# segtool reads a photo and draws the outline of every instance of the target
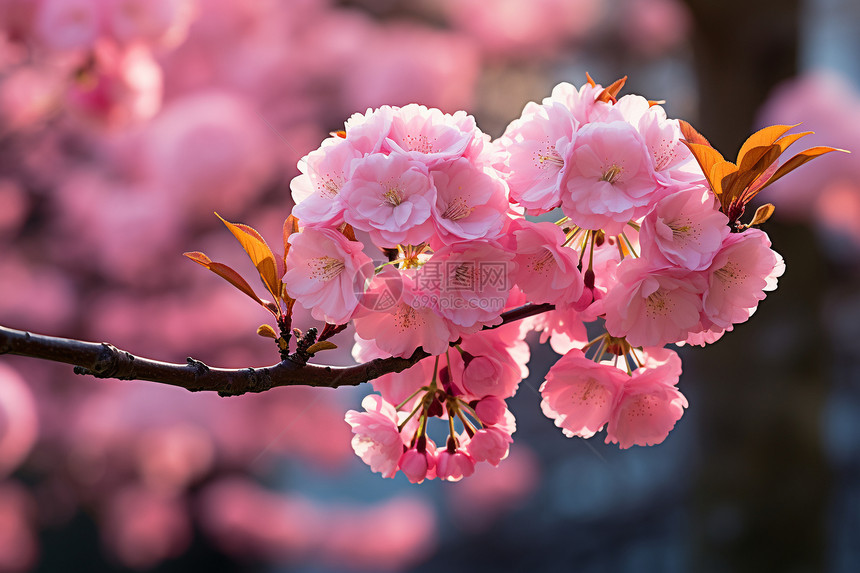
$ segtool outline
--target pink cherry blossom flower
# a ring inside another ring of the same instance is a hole
[[[477,431],[464,446],[465,450],[471,458],[477,462],[485,461],[494,466],[498,466],[500,462],[508,456],[510,443],[513,441],[511,435],[496,427],[492,426],[488,426]]]
[[[355,113],[345,122],[345,138],[362,156],[380,152],[387,136],[390,132],[395,110],[387,104],[375,109],[368,109],[365,114]]]
[[[289,241],[291,246],[286,261],[287,271],[283,278],[286,291],[303,306],[311,311],[313,317],[334,324],[344,324],[351,319],[359,303],[356,285],[364,284],[359,274],[362,269],[373,268],[369,257],[362,252],[362,243],[351,241],[335,230],[306,227],[299,233],[291,234]]]
[[[385,401],[391,404],[400,405],[422,387],[429,384],[433,376],[435,359],[431,357],[421,361],[415,366],[398,373],[390,373],[371,381],[374,390],[380,393]],[[420,396],[416,396],[413,400],[403,406],[410,409]],[[385,357],[384,353],[378,357]]]
[[[618,285],[610,291],[602,301],[606,319],[606,329],[612,336],[623,337],[633,346],[656,346],[683,340],[698,325],[702,308],[701,294],[704,289],[704,280],[701,274],[675,268],[652,268],[649,261],[642,259],[625,259],[618,267]]]
[[[662,258],[673,265],[692,270],[703,270],[709,266],[730,231],[727,218],[722,212],[715,208],[713,196],[707,188],[699,187],[684,188],[658,201],[642,222],[640,232],[640,244],[642,248],[642,256],[652,261],[653,265]]]
[[[668,119],[664,109],[658,105],[650,105],[642,96],[625,96],[617,103],[620,108],[628,98],[635,98],[640,102],[644,102],[646,107],[642,110],[641,117],[635,122],[631,120],[631,124],[637,127],[650,153],[657,178],[663,185],[670,186],[675,183],[686,184],[695,184],[704,182],[704,178],[700,168],[687,147],[681,142],[682,136],[678,120]]]
[[[436,190],[428,172],[422,163],[410,160],[407,156],[399,154],[384,155],[373,154],[353,162],[350,176],[342,188],[341,197],[345,208],[344,219],[356,229],[368,231],[374,244],[381,247],[395,247],[399,244],[419,244],[429,239],[433,232],[431,216],[436,200]]]
[[[494,336],[490,333],[480,332],[464,336],[460,346],[463,354],[451,352],[449,357],[453,370],[454,383],[463,393],[476,399],[492,396],[507,398],[514,395],[523,377],[520,366],[509,351],[510,346],[499,337]]]
[[[437,236],[431,243],[435,247],[461,241],[479,239],[497,239],[501,234],[505,224],[505,215],[508,210],[507,187],[496,171],[489,168],[480,168],[464,157],[439,166],[431,172],[437,193],[435,217]]]
[[[648,151],[638,131],[625,121],[614,121],[609,123],[594,123],[586,125],[579,130],[572,150],[566,184],[562,192],[562,209],[575,224],[587,229],[604,229],[609,234],[618,234],[623,230],[627,222],[646,213],[653,195],[659,190]]]
[[[760,300],[764,299],[767,292],[774,290],[777,285],[777,278],[783,274],[785,267],[782,257],[770,248],[771,244],[767,235],[758,229],[750,229],[741,233],[729,234],[724,241],[721,249],[706,272],[708,279],[708,285],[703,295],[704,311],[708,319],[718,326],[724,328],[746,321],[754,312]]]
[[[396,474],[399,461],[404,451],[404,444],[397,426],[398,422],[397,413],[392,405],[384,401],[382,397],[374,393],[365,397],[361,403],[366,412],[348,411],[345,418],[352,428],[353,433],[352,446],[356,454],[370,467],[373,472],[379,473],[384,477],[391,478]]]
[[[444,113],[438,109],[416,104],[410,104],[403,107],[393,108],[393,114],[390,130],[382,147],[383,151],[404,153],[412,159],[423,162],[431,169],[441,163],[453,160],[463,156],[475,138],[481,139],[483,134],[478,130],[473,117],[460,110],[452,115]]]
[[[379,349],[391,356],[410,357],[419,346],[431,355],[441,354],[448,350],[450,342],[457,340],[459,334],[448,327],[448,322],[440,315],[432,298],[417,290],[412,279],[404,276],[404,289],[401,298],[387,310],[372,312],[355,318],[354,322],[357,335],[368,340],[374,340]]]
[[[290,184],[293,199],[296,204],[292,212],[304,225],[336,226],[342,222],[344,206],[340,193],[352,169],[352,162],[361,157],[361,153],[348,141],[338,137],[324,139],[321,146],[301,159],[298,164],[301,174],[293,178]]]
[[[512,253],[489,241],[470,241],[451,245],[436,251],[419,271],[416,280],[419,287],[423,287],[438,299],[439,313],[457,326],[466,329],[500,322],[499,315],[505,307],[512,284],[511,275],[515,267]]]
[[[581,350],[575,349],[569,352],[551,367],[540,389],[542,398],[541,407],[544,414],[553,420],[566,436],[589,438],[602,429],[607,422],[627,377],[625,373],[609,363],[597,363],[585,357]]]
[[[510,188],[511,198],[533,213],[543,213],[561,205],[561,186],[568,166],[565,160],[573,140],[577,125],[570,110],[559,102],[553,102],[543,105],[529,102],[525,107],[520,118],[511,123],[496,145],[509,154],[507,161],[507,181]]]
[[[562,246],[567,238],[559,226],[549,222],[534,223],[524,221],[518,222],[514,232],[517,242],[517,253],[514,260],[517,264],[517,270],[514,276],[515,282],[533,303],[552,303],[558,306],[568,306],[578,301],[582,295],[584,287],[582,276],[578,269],[579,253],[572,248]]]
[[[540,332],[539,344],[544,344],[549,341],[551,348],[560,355],[566,355],[571,349],[584,347],[588,340],[587,332],[581,316],[574,309],[566,309],[547,312],[522,320],[520,325],[522,337],[532,331]]]
[[[505,401],[500,397],[492,395],[488,395],[478,401],[474,408],[480,422],[486,425],[495,425],[503,422],[506,416],[507,408]]]
[[[542,103],[546,106],[552,102],[562,103],[571,113],[578,126],[582,126],[590,122],[622,120],[621,114],[614,110],[611,103],[596,100],[603,90],[603,86],[586,84],[578,88],[566,82],[562,82],[553,88],[550,96],[544,99]]]
[[[680,372],[680,361],[676,355],[662,364],[649,364],[634,371],[626,383],[611,416],[607,430],[606,443],[618,443],[623,450],[633,445],[654,445],[662,442],[683,414],[683,410],[688,406],[687,399],[675,388]]]
[[[448,481],[455,482],[474,474],[475,460],[468,453],[461,449],[451,452],[447,449],[444,449],[437,454],[436,465],[436,473],[439,478]]]

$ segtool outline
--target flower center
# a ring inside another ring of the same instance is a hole
[[[613,164],[608,170],[604,172],[600,180],[613,184],[616,182],[623,172],[623,167],[616,164]]]
[[[395,187],[391,187],[384,192],[383,195],[385,202],[394,207],[399,206],[402,202],[403,198],[400,192],[400,190]]]
[[[553,254],[549,249],[544,249],[544,253],[539,257],[533,259],[532,267],[535,272],[542,272],[546,266],[551,264],[554,260]]]
[[[469,262],[461,264],[455,269],[453,279],[452,277],[452,282],[455,287],[464,288],[475,288],[476,279],[476,271],[474,263],[467,263]]]
[[[537,166],[542,169],[552,165],[560,168],[564,166],[564,161],[554,146],[546,146],[544,149],[537,153]]]
[[[407,134],[404,139],[404,143],[409,151],[415,151],[426,154],[433,153],[433,145],[426,135],[417,135]]]
[[[672,306],[665,296],[665,292],[661,289],[648,296],[646,300],[647,314],[652,317],[655,316],[662,316],[666,314],[670,311]]]
[[[311,278],[325,282],[332,280],[341,274],[345,268],[345,261],[328,256],[324,256],[309,260],[308,265],[311,271],[310,276]]]
[[[329,177],[322,181],[318,188],[320,193],[323,197],[332,198],[336,197],[339,193],[340,185],[333,177]]]
[[[446,209],[443,213],[441,217],[454,221],[462,219],[470,215],[474,208],[468,206],[467,202],[461,197],[456,197],[448,204]]]

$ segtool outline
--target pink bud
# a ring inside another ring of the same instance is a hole
[[[475,411],[482,424],[487,425],[495,425],[504,421],[505,413],[507,409],[504,400],[494,396],[487,396],[479,401],[475,407]]]
[[[472,394],[479,397],[498,394],[498,389],[497,387],[502,376],[502,370],[501,366],[497,360],[489,356],[478,356],[469,362],[464,371],[463,378],[463,384],[466,390]]]
[[[434,467],[436,462],[432,455],[428,452],[420,452],[414,448],[405,451],[402,455],[399,461],[400,469],[411,483],[422,483],[427,477],[428,471]]]
[[[439,478],[449,481],[458,481],[465,477],[471,476],[474,471],[475,462],[469,455],[459,450],[452,453],[446,449],[439,453],[437,459],[436,473]]]

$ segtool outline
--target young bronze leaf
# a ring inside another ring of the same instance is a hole
[[[724,184],[726,177],[737,171],[737,166],[731,162],[723,160],[715,163],[711,168],[708,176],[708,180],[711,184],[713,192],[719,196],[721,202],[726,206],[731,197],[724,197]]]
[[[841,149],[824,146],[818,146],[806,150],[795,155],[779,168],[776,172],[762,187],[763,188],[769,185],[807,162],[820,156],[835,151],[850,153],[849,151]]]
[[[737,163],[740,165],[745,155],[754,148],[759,147],[768,147],[774,144],[776,140],[780,138],[789,130],[799,124],[793,125],[776,125],[764,128],[756,132],[747,139],[742,146],[738,154]]]
[[[248,283],[234,270],[228,266],[221,263],[212,262],[209,257],[200,252],[187,252],[183,255],[205,267],[226,280],[235,287],[250,297],[261,305],[268,308],[265,301],[259,298]]]
[[[733,198],[740,198],[745,205],[757,192],[751,194],[745,192],[750,185],[764,173],[777,161],[782,151],[779,145],[772,145],[752,148],[746,152],[736,172],[727,176],[723,182],[723,191]]]
[[[615,102],[617,95],[623,87],[627,80],[627,76],[626,76],[614,82],[600,93],[596,99],[596,101],[609,102]]]
[[[281,290],[280,279],[277,273],[277,267],[274,255],[262,236],[255,230],[247,225],[230,223],[215,213],[235,236],[249,256],[257,269],[266,287],[276,300]]]
[[[292,214],[284,221],[283,232],[283,237],[284,251],[283,258],[285,267],[286,265],[286,258],[290,248],[288,240],[291,235],[299,231],[299,220]]]
[[[344,223],[340,228],[341,233],[350,241],[357,241],[353,227],[347,223]]]
[[[756,211],[753,219],[749,226],[756,226],[760,225],[764,223],[771,217],[775,210],[775,208],[773,204],[768,203],[760,206]]]
[[[703,174],[711,185],[712,189],[716,187],[715,182],[710,179],[711,170],[715,164],[725,161],[722,155],[715,149],[707,145],[693,143],[683,140],[681,141],[688,147],[702,170]]]
[[[685,141],[692,144],[701,145],[712,148],[713,147],[706,138],[702,135],[688,122],[683,120],[679,120],[679,126]]]
[[[329,341],[321,341],[313,344],[307,348],[307,354],[314,354],[323,350],[337,349],[337,347],[335,344]]]
[[[793,134],[789,134],[782,137],[775,141],[774,143],[779,145],[783,152],[791,145],[801,138],[814,133],[815,132],[810,131]]]
[[[263,337],[270,338],[275,340],[278,338],[278,334],[275,331],[271,326],[267,324],[263,324],[258,327],[257,332],[258,335]]]

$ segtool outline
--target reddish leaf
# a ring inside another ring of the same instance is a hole
[[[259,298],[248,283],[233,269],[225,264],[213,262],[203,252],[187,252],[183,255],[205,267],[219,276],[226,280],[235,287],[250,297],[258,303],[271,311],[268,305],[270,301],[265,301]]]
[[[737,167],[734,163],[723,160],[715,163],[712,166],[708,175],[708,181],[711,183],[713,192],[718,195],[723,195],[724,190],[723,185],[725,178],[731,174],[737,171]],[[729,198],[720,196],[721,202],[726,202]]]
[[[691,124],[683,120],[679,120],[680,129],[685,140],[689,143],[713,148],[709,141],[696,130],[695,130]]]
[[[768,220],[772,215],[775,210],[775,206],[769,203],[760,206],[757,210],[751,223],[750,222],[750,226],[757,226],[762,224]]]
[[[793,125],[776,125],[763,128],[751,135],[744,143],[739,151],[737,162],[739,166],[747,152],[757,147],[768,147],[774,144],[776,140],[780,138],[789,130],[799,124]]]
[[[609,102],[615,103],[617,95],[623,87],[627,80],[627,76],[626,76],[614,82],[600,93],[596,99],[596,101]]]
[[[277,273],[277,268],[274,255],[264,239],[257,231],[247,225],[230,223],[216,213],[216,214],[234,235],[248,254],[258,271],[266,287],[276,300],[281,290],[280,278]]]
[[[311,355],[323,350],[336,349],[337,347],[335,344],[329,341],[320,341],[313,344],[307,349],[307,353]]]
[[[274,339],[276,340],[278,338],[278,334],[275,331],[271,326],[267,324],[263,324],[258,327],[257,332],[258,335],[264,337]]]
[[[286,266],[286,258],[290,248],[288,240],[291,234],[299,232],[299,222],[297,218],[291,214],[284,222],[283,231],[283,237],[284,251],[283,258],[285,268]]]
[[[688,147],[701,168],[704,175],[711,185],[712,189],[717,188],[717,182],[711,180],[710,176],[713,166],[724,161],[723,156],[715,149],[707,145],[700,144],[682,140],[682,142]]]
[[[795,142],[801,138],[814,133],[815,132],[808,131],[806,132],[802,132],[795,134],[789,134],[782,137],[775,141],[774,143],[779,145],[783,152],[791,145]]]
[[[349,241],[357,241],[354,230],[352,226],[346,223],[345,223],[340,227],[340,231]]]
[[[742,163],[738,165],[738,170],[734,173],[727,176],[723,183],[723,189],[726,194],[733,199],[739,198],[744,205],[755,196],[760,188],[750,194],[747,188],[772,166],[776,163],[782,151],[779,145],[771,145],[752,148],[746,152],[742,159]]]
[[[795,155],[779,168],[771,178],[761,187],[764,188],[805,163],[820,156],[833,151],[837,151],[847,153],[851,152],[841,149],[823,146],[818,146],[806,150]]]

